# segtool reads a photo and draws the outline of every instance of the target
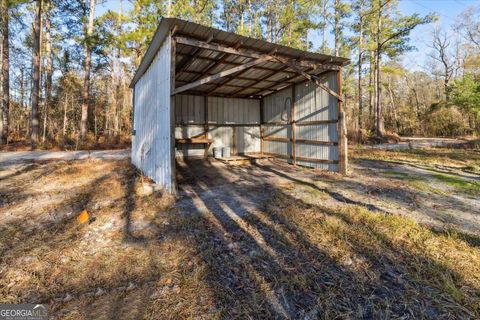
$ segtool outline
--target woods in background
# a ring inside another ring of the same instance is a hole
[[[261,39],[301,49],[348,57],[352,62],[344,71],[344,90],[350,138],[361,140],[372,136],[383,137],[393,132],[402,135],[446,136],[473,135],[480,133],[480,5],[466,7],[451,30],[442,29],[435,21],[436,15],[402,15],[398,9],[398,0],[266,0],[168,0],[160,1],[150,0],[114,1],[117,10],[95,15],[101,0],[0,0],[1,112],[0,130],[2,143],[28,141],[35,147],[66,146],[77,147],[90,144],[116,144],[129,142],[131,132],[131,92],[127,87],[151,39],[162,16],[176,17]],[[409,37],[411,31],[418,25],[432,23],[431,32],[424,39],[429,45],[429,52],[417,53],[429,56],[428,64],[415,69],[402,65],[401,57],[405,52],[413,50]],[[312,33],[317,33],[320,39],[314,48],[312,41]]]

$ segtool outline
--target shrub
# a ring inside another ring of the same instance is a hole
[[[462,113],[455,107],[444,107],[442,108],[434,108],[433,111],[429,115],[426,120],[425,127],[427,135],[432,136],[449,136],[451,137],[464,135],[467,128],[464,121]]]

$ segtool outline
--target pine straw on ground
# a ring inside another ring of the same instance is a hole
[[[296,184],[280,189],[273,185],[262,185],[248,192],[271,192],[271,198],[263,204],[263,210],[232,219],[216,210],[201,210],[197,212],[182,212],[173,205],[173,198],[155,193],[146,197],[139,194],[143,178],[125,161],[78,161],[33,164],[13,172],[2,172],[0,185],[0,303],[45,302],[54,318],[75,319],[110,318],[114,319],[247,318],[403,318],[480,318],[480,244],[455,232],[436,233],[404,217],[373,212],[356,205],[340,206],[335,210],[292,196]],[[79,225],[75,216],[85,208],[96,218],[89,224]]]

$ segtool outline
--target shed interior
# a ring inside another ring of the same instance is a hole
[[[339,72],[346,59],[306,52],[218,30],[212,34],[211,28],[200,26],[195,28],[188,25],[176,27],[173,31],[174,47],[175,83],[173,102],[175,121],[176,157],[199,157],[212,156],[215,148],[228,147],[231,155],[258,154],[275,156],[296,164],[338,171],[338,98],[316,84],[320,83],[335,93],[339,92]],[[277,55],[286,60],[266,59],[273,54]],[[240,70],[214,78],[236,68]],[[201,79],[209,79],[202,84]]]
[[[132,162],[148,176],[171,192],[175,191],[175,157],[206,157],[219,148],[229,148],[231,155],[267,156],[283,159],[291,163],[346,173],[346,144],[342,106],[341,77],[341,68],[348,63],[348,59],[304,51],[173,18],[163,18],[130,85],[134,90],[134,127],[132,143]]]

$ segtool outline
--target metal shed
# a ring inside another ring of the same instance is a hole
[[[133,90],[133,116],[132,163],[149,177],[169,191],[175,193],[175,157],[208,156],[213,151],[211,147],[231,147],[233,154],[259,153],[284,159],[292,164],[347,173],[347,154],[341,86],[341,67],[349,63],[348,59],[304,51],[251,38],[174,18],[163,18],[130,85]]]

